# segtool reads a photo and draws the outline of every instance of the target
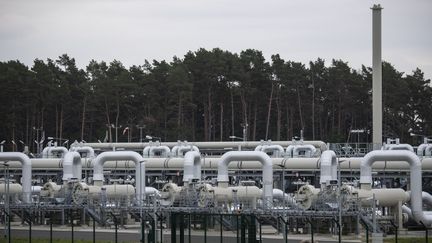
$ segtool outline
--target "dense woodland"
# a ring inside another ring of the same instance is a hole
[[[140,141],[139,125],[142,129],[142,134],[160,137],[164,141],[188,140],[193,141],[214,141],[229,140],[230,135],[243,136],[243,125],[247,124],[247,140],[271,139],[276,140],[290,140],[303,130],[305,139],[332,142],[347,142],[350,138],[350,129],[371,129],[371,68],[363,66],[358,70],[352,69],[346,61],[317,59],[306,64],[282,59],[281,55],[273,55],[270,60],[265,60],[261,51],[249,49],[238,54],[218,49],[208,50],[200,49],[194,52],[188,52],[183,58],[175,57],[171,62],[155,60],[126,68],[120,61],[91,61],[84,70],[76,66],[75,59],[65,54],[54,60],[35,60],[31,68],[18,61],[0,62],[0,140],[6,140],[7,149],[20,149],[21,144],[27,144],[34,150],[36,139],[42,135],[77,141],[116,141],[115,130],[118,134],[118,141]],[[420,142],[419,138],[410,137],[409,129],[418,134],[432,135],[432,90],[429,79],[425,79],[421,70],[415,69],[410,75],[399,72],[389,62],[383,62],[384,137],[400,137],[401,141],[416,144]],[[372,136],[366,134],[361,137],[361,142],[370,142]]]

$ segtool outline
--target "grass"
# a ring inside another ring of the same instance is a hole
[[[425,242],[425,238],[421,237],[413,238],[400,238],[399,236],[398,241],[398,243],[423,243]],[[395,239],[386,239],[385,238],[384,243],[394,243],[395,241]]]

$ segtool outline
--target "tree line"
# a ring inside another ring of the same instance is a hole
[[[345,142],[349,140],[353,129],[371,130],[372,124],[371,99],[372,69],[363,65],[360,70],[353,69],[344,60],[332,60],[328,64],[321,57],[307,64],[282,59],[280,55],[272,55],[270,60],[266,60],[260,50],[247,49],[238,54],[216,48],[212,50],[201,49],[185,54],[183,58],[174,57],[171,62],[152,60],[127,68],[118,60],[108,62],[91,60],[85,69],[78,68],[74,59],[65,54],[54,60],[35,60],[32,66],[28,67],[19,61],[0,62],[0,140],[6,140],[9,147],[15,149],[20,143],[35,147],[35,140],[50,136],[59,140],[98,141],[140,141],[140,134],[157,136],[163,141],[187,140],[192,141],[226,141],[231,136],[242,137],[244,128],[248,140],[290,140],[302,130],[305,139],[332,142]],[[423,72],[417,68],[409,74],[398,71],[389,62],[383,62],[383,131],[385,137],[398,137],[407,142],[416,142],[409,132],[428,135],[432,133],[432,91],[430,79],[425,79]],[[366,133],[361,138],[362,142],[371,142],[371,136]]]

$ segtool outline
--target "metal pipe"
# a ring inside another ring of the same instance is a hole
[[[48,158],[52,157],[53,153],[56,152],[60,152],[62,154],[62,158],[68,151],[69,150],[65,147],[58,146],[60,147],[45,147],[42,152],[42,158]]]
[[[379,4],[377,5],[373,5],[372,10],[372,34],[373,44],[372,84],[372,118],[373,128],[372,132],[373,142],[374,149],[380,149],[382,142],[382,112],[383,114],[382,105],[382,67],[381,44],[381,12],[382,8]]]
[[[409,144],[385,144],[384,146],[384,150],[407,150],[413,152],[414,152],[414,151],[413,147]]]
[[[193,179],[201,179],[201,155],[199,152],[195,151],[190,151],[185,154],[184,163],[184,169],[183,182],[188,182]]]
[[[239,145],[243,148],[254,148],[259,145],[263,145],[261,141],[226,141],[222,142],[187,142],[191,145],[194,145],[201,149],[221,149],[228,148],[237,149]],[[152,143],[85,143],[85,145],[92,147],[96,149],[110,149],[114,148],[135,149],[143,149]],[[327,144],[322,141],[304,141],[303,144],[310,144],[318,148],[322,151],[327,150]],[[278,144],[284,147],[291,145],[296,144],[296,142],[290,141],[272,141],[273,144]],[[160,142],[160,145],[164,145],[172,148],[178,145],[178,142]]]
[[[151,149],[152,145],[150,145],[146,146],[143,150],[143,157],[146,158],[150,157],[150,152],[149,154],[150,150],[150,147]]]
[[[160,145],[162,146],[151,146],[149,152],[149,156],[150,158],[155,157],[156,153],[159,152],[161,153],[161,156],[159,156],[165,158],[169,157],[170,153],[170,150],[168,146]]]
[[[134,161],[135,165],[136,195],[137,199],[140,203],[144,199],[145,195],[145,179],[145,165],[143,157],[139,154],[135,152],[131,151],[117,151],[115,152],[104,152],[100,154],[94,159],[93,176],[94,184],[101,186],[104,180],[103,169],[104,163],[109,160],[129,160]]]
[[[314,156],[316,152],[316,148],[313,145],[309,144],[304,144],[300,145],[296,145],[293,150],[293,157],[299,157],[301,152],[304,152],[304,157],[312,157]]]
[[[411,206],[413,217],[417,223],[422,222],[427,225],[432,225],[432,216],[427,215],[423,212],[422,205],[422,175],[421,162],[418,156],[412,152],[403,150],[385,151],[380,151],[376,150],[368,153],[363,159],[361,164],[360,175],[360,184],[362,189],[370,190],[372,182],[372,171],[371,166],[374,162],[379,160],[390,161],[406,161],[410,166],[410,176],[411,198]]]
[[[252,151],[231,151],[224,154],[221,158],[218,164],[218,176],[217,178],[218,184],[224,187],[227,187],[229,179],[228,176],[228,164],[233,161],[241,161],[243,162],[258,161],[262,164],[263,187],[263,198],[265,206],[270,202],[272,202],[273,194],[273,174],[272,161],[270,157],[266,154],[262,152]]]
[[[335,152],[331,150],[326,150],[321,154],[320,161],[320,183],[323,189],[324,186],[325,188],[326,183],[331,180],[337,180],[337,166],[338,168],[337,159]]]
[[[64,183],[65,183],[72,178],[76,178],[81,181],[82,175],[82,167],[80,154],[77,152],[68,152],[64,155],[63,162],[63,175],[62,179]]]
[[[69,151],[73,152],[86,153],[86,158],[88,158],[90,159],[95,157],[95,153],[93,148],[89,146],[72,146]]]
[[[264,145],[262,146],[260,151],[265,152],[263,153],[272,152],[273,154],[272,158],[273,157],[280,157],[284,155],[284,150],[282,146],[280,145],[276,145],[277,144],[273,145]]]
[[[11,160],[20,162],[21,163],[22,169],[22,184],[23,196],[23,200],[26,204],[31,202],[31,189],[32,169],[32,165],[31,161],[28,156],[22,153],[18,152],[1,152],[0,155],[0,160],[3,161],[7,162]]]

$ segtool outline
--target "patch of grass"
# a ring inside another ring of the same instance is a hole
[[[398,243],[423,243],[425,242],[425,238],[419,237],[415,237],[417,238],[398,238]],[[385,238],[384,243],[394,243],[395,241],[395,239],[386,239]]]

